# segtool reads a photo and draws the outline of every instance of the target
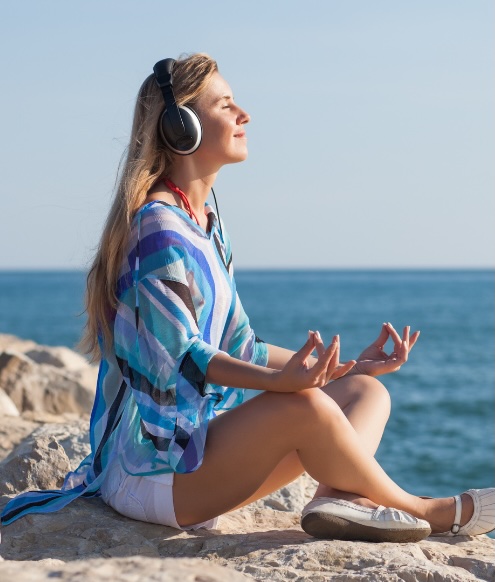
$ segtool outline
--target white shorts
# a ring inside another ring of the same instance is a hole
[[[168,473],[146,476],[134,476],[126,473],[119,462],[115,459],[107,469],[107,475],[100,489],[104,502],[122,515],[136,520],[163,525],[183,530],[195,530],[201,528],[214,529],[218,521],[218,517],[205,522],[185,527],[182,527],[177,523],[173,503],[173,495],[172,490],[174,473]]]

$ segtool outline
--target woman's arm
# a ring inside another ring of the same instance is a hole
[[[267,367],[277,370],[281,370],[295,353],[294,351],[290,350],[274,345],[270,344],[266,344],[268,348],[269,356]],[[309,356],[308,359],[314,365],[316,358]]]
[[[268,350],[269,352],[268,367],[272,368],[276,370],[281,370],[295,353],[295,352],[275,345],[267,344]],[[351,371],[356,362],[353,359],[352,361],[340,363],[332,375],[332,380],[342,377]],[[312,366],[318,359],[310,355],[308,358],[308,363]]]
[[[221,352],[215,355],[209,362],[206,375],[206,382],[211,383],[239,388],[246,388],[260,390],[275,390],[272,386],[274,378],[278,371],[269,367],[260,366],[237,359]]]
[[[309,332],[308,340],[298,352],[292,352],[276,346],[269,346],[269,357],[268,368],[241,361],[221,352],[215,355],[210,361],[207,369],[206,378],[207,382],[234,387],[279,392],[293,392],[305,389],[324,386],[332,379],[346,372],[354,365],[354,361],[341,365],[339,364],[340,340],[338,336],[334,337],[332,343],[325,349],[323,342],[318,332]],[[318,357],[312,357],[311,353],[316,349]],[[270,367],[279,365],[278,369]]]

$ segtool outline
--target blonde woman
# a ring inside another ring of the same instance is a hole
[[[400,336],[389,322],[383,325],[376,341],[353,362],[339,362],[339,335],[327,347],[318,332],[309,331],[307,341],[297,353],[261,341],[251,328],[236,291],[229,237],[206,200],[222,166],[246,159],[248,113],[235,102],[230,87],[208,55],[198,54],[178,60],[161,60],[139,90],[129,146],[113,203],[87,283],[87,325],[84,342],[89,352],[101,362],[90,431],[92,451],[75,472],[68,473],[62,490],[24,493],[11,501],[1,515],[4,525],[27,513],[55,511],[78,497],[101,495],[106,503],[125,516],[182,529],[214,527],[218,516],[262,497],[297,478],[305,470],[319,482],[314,500],[303,510],[302,527],[314,537],[376,541],[417,541],[433,533],[475,535],[495,528],[495,489],[471,490],[454,498],[426,499],[409,494],[392,481],[374,459],[390,410],[388,392],[375,376],[398,370],[406,361],[419,333],[411,334],[407,326]],[[264,392],[244,402],[244,387]],[[394,350],[388,356],[383,348],[390,337]]]

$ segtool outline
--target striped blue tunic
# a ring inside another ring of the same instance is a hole
[[[221,351],[235,358],[266,367],[268,359],[267,346],[253,333],[236,291],[230,243],[224,228],[219,232],[217,217],[209,205],[205,205],[208,222],[207,233],[180,208],[156,200],[140,208],[133,221],[126,257],[117,285],[118,304],[113,325],[113,347],[103,351],[90,425],[91,453],[76,470],[67,475],[61,490],[27,492],[11,500],[2,513],[2,523],[7,524],[28,513],[56,511],[78,497],[97,496],[108,465],[117,457],[126,471],[134,476],[171,472],[185,473],[194,471],[202,464],[208,424],[217,411],[230,409],[243,402],[244,390],[207,383],[205,377],[209,361]]]

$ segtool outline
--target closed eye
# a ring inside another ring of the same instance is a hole
[[[217,99],[217,102],[223,101],[224,105],[223,104],[222,109],[226,108],[230,108],[234,100],[233,96],[229,95],[223,95]]]

